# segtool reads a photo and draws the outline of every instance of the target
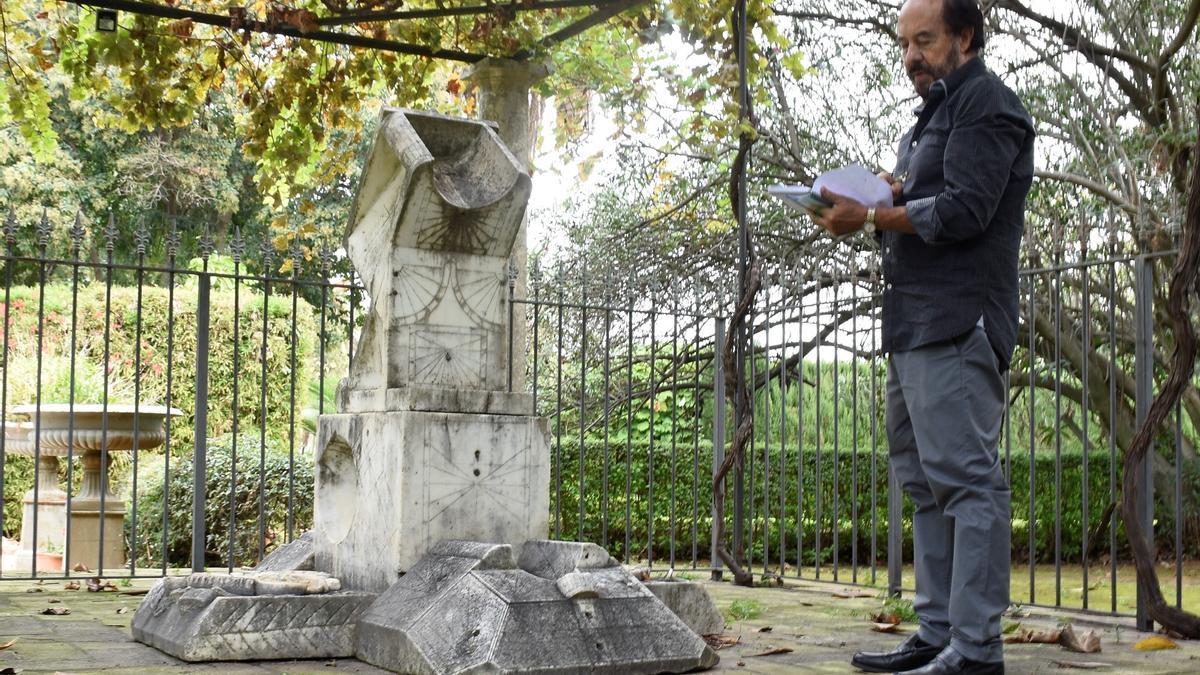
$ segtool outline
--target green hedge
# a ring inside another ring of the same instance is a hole
[[[176,458],[192,453],[196,382],[196,290],[194,278],[181,278],[174,292],[173,311],[168,313],[168,289],[146,285],[141,290],[141,341],[138,353],[137,288],[114,287],[106,304],[104,284],[81,285],[75,303],[74,399],[78,404],[103,402],[106,372],[109,403],[170,404],[184,413],[171,422],[170,451]],[[300,435],[304,408],[313,406],[311,387],[318,376],[319,313],[303,299],[298,300],[296,316],[295,370],[292,366],[292,303],[290,295],[269,297],[267,307],[266,407],[260,408],[263,377],[263,295],[251,287],[241,287],[236,321],[233,289],[217,287],[210,296],[208,435],[215,438],[233,431],[235,416],[241,432],[259,431],[264,422],[270,444],[287,444],[293,419]],[[65,403],[72,392],[72,293],[69,285],[47,285],[39,303],[39,288],[13,287],[7,306],[0,300],[0,320],[7,322],[7,372],[0,372],[7,384],[8,406],[37,401],[38,354],[41,349],[41,401]],[[19,457],[10,457],[4,486],[4,535],[13,537],[20,530],[20,496],[32,486],[32,473]],[[113,480],[120,487],[128,481],[128,471],[118,453],[114,455]],[[168,341],[171,349],[171,397],[167,401]],[[236,347],[239,368],[234,372],[234,323],[238,328]],[[330,346],[326,352],[334,359],[344,350]],[[232,395],[236,383],[239,401],[235,415]],[[106,324],[109,334],[107,363],[104,357]],[[39,304],[41,312],[39,344]]]
[[[677,445],[673,478],[671,443],[657,443],[653,449],[653,491],[650,484],[651,455],[647,443],[635,443],[627,453],[625,444],[609,444],[608,492],[604,493],[604,442],[588,440],[584,446],[583,525],[580,529],[579,442],[569,443],[564,438],[560,456],[552,445],[551,526],[553,536],[556,522],[561,536],[607,543],[614,555],[625,557],[625,517],[629,509],[631,558],[646,557],[652,541],[655,560],[669,554],[673,534],[678,555],[691,556],[694,525],[699,555],[708,558],[711,499],[707,476],[711,470],[711,443]],[[770,546],[771,558],[777,560],[782,526],[789,562],[795,564],[796,544],[798,455],[795,447],[787,448],[781,459],[778,447],[770,450],[770,476],[763,476],[763,449],[758,447],[753,462],[747,462],[746,487],[747,538],[756,559],[761,559],[764,545]],[[843,447],[835,463],[834,451],[827,447],[820,453],[821,495],[820,539],[822,560],[831,561],[833,549],[835,477],[839,560],[848,561],[855,540],[853,476],[854,453]],[[879,452],[872,477],[870,451],[858,452],[857,537],[859,561],[868,560],[873,496],[879,555],[885,555],[887,531],[887,456]],[[1082,490],[1083,458],[1079,451],[1064,451],[1061,458],[1061,554],[1063,561],[1078,561],[1082,558],[1083,524]],[[1038,452],[1034,457],[1035,489],[1033,528],[1036,561],[1054,560],[1056,496],[1054,490],[1055,454]],[[1011,469],[1014,560],[1029,557],[1029,455],[1013,454]],[[806,448],[803,465],[803,564],[813,563],[817,497],[817,454]],[[1088,462],[1088,528],[1094,531],[1109,503],[1109,458],[1107,452],[1092,452]],[[1156,529],[1162,543],[1172,542],[1173,522],[1168,504],[1157,505]],[[911,558],[911,506],[906,498],[903,521],[905,557]],[[1200,542],[1187,542],[1187,555],[1196,555]],[[693,451],[698,458],[699,480],[693,479]],[[786,491],[781,517],[780,486]],[[649,513],[653,493],[653,533]],[[1118,542],[1125,536],[1118,520]],[[763,518],[765,480],[767,517]],[[780,480],[780,461],[787,476]],[[1106,539],[1098,550],[1107,553]],[[671,513],[672,502],[675,508],[673,531]],[[561,474],[561,491],[554,486]],[[626,478],[631,489],[626,499]]]
[[[267,553],[286,540],[288,529],[289,485],[294,485],[292,533],[294,537],[311,528],[313,516],[313,462],[311,456],[296,453],[290,460],[287,448],[268,443],[264,453],[258,436],[246,434],[238,438],[235,463],[233,438],[228,436],[211,443],[207,448],[205,512],[206,532],[206,565],[223,566],[229,563],[231,541],[233,566],[253,566],[258,560],[260,538]],[[134,545],[136,524],[136,559],[139,566],[163,566],[164,554],[167,567],[188,566],[191,560],[194,463],[190,458],[181,458],[170,465],[168,480],[164,481],[162,461],[140,471],[136,518],[126,517],[125,535],[127,544]],[[164,508],[166,512],[165,553],[163,533]],[[260,489],[263,505],[260,530]],[[231,529],[231,497],[234,516]],[[231,482],[236,486],[231,495]]]

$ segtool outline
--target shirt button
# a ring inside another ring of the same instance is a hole
[[[910,148],[915,148],[917,145],[917,141],[915,140],[910,143]]]
[[[885,248],[885,254],[889,254],[890,256],[891,251],[890,246]]]
[[[888,290],[892,290],[893,286],[891,283],[887,283],[886,285],[886,289]]]

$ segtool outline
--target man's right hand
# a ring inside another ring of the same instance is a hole
[[[893,200],[898,200],[902,194],[903,183],[894,179],[890,172],[881,172],[876,175],[880,178],[888,183],[891,188]]]

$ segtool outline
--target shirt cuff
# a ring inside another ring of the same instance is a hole
[[[935,243],[937,236],[937,227],[935,223],[936,215],[935,210],[936,196],[922,198],[908,201],[905,206],[908,219],[916,232],[926,243]]]

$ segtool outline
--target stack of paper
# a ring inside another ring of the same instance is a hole
[[[768,194],[775,196],[794,208],[809,211],[830,206],[820,195],[823,188],[835,193],[851,198],[869,208],[884,208],[893,206],[892,193],[890,185],[860,164],[852,164],[826,173],[818,177],[811,188],[803,185],[776,185],[768,187]]]

